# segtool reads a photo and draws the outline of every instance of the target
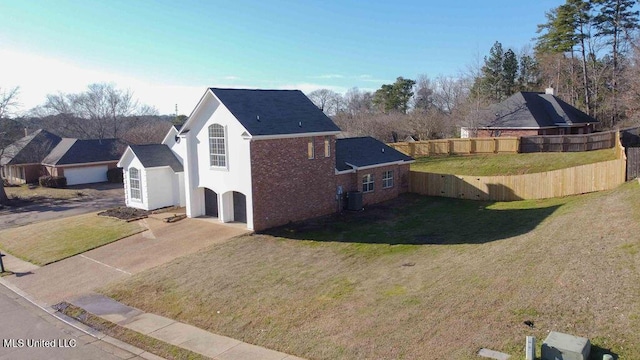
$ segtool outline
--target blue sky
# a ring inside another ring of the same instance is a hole
[[[141,0],[73,1],[0,0],[0,87],[21,86],[20,99],[23,111],[44,102],[47,93],[79,92],[92,82],[112,82],[118,87],[132,90],[140,101],[156,107],[163,114],[173,113],[176,103],[180,113],[189,114],[207,86],[312,90],[325,87],[341,93],[352,87],[374,90],[400,76],[416,79],[419,74],[457,76],[486,55],[496,40],[517,51],[532,43],[537,24],[545,21],[544,13],[565,2],[561,0],[413,1],[248,1],[145,1]]]

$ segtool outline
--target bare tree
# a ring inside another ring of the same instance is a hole
[[[356,87],[350,89],[345,93],[344,97],[344,101],[345,111],[354,116],[360,113],[369,113],[373,112],[373,94],[370,92],[362,91]]]
[[[90,138],[120,138],[122,130],[126,125],[125,120],[128,116],[137,115],[147,115],[158,114],[155,108],[140,104],[134,99],[131,91],[118,89],[112,84],[102,83],[90,84],[86,92],[75,94],[67,94],[61,93],[47,96],[47,100],[42,108],[50,115],[58,115],[63,118],[62,125],[67,132],[77,133],[79,137]]]
[[[14,88],[4,91],[0,87],[0,119],[7,117],[12,110],[20,104],[17,99],[19,92],[19,87],[14,87]]]
[[[433,104],[439,109],[446,114],[453,115],[457,108],[469,98],[469,88],[466,79],[450,77],[441,75],[435,79],[435,91],[433,97]]]
[[[19,89],[18,87],[14,87],[14,88],[7,91],[0,92],[0,119],[1,119],[8,115],[19,104],[17,100]],[[0,159],[1,159],[6,147],[8,146],[10,141],[10,137],[8,133],[2,129],[0,129]],[[6,205],[8,202],[8,198],[5,191],[4,186],[4,180],[0,173],[0,205]]]
[[[324,112],[329,115],[335,114],[339,110],[342,99],[341,95],[331,90],[327,89],[319,89],[314,91],[313,91],[308,94],[309,99],[320,109]]]

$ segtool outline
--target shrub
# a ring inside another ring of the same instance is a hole
[[[113,168],[108,170],[107,172],[107,176],[108,182],[113,183],[123,183],[123,170],[124,169],[116,167],[118,168]]]
[[[65,188],[67,185],[67,181],[66,177],[62,177],[45,175],[46,176],[43,176],[39,177],[39,182],[40,186],[54,188]]]

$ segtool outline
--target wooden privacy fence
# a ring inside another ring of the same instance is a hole
[[[628,147],[626,152],[627,158],[627,171],[626,180],[628,181],[640,177],[640,147]]]
[[[477,138],[443,139],[423,141],[390,143],[388,145],[408,155],[414,157],[437,155],[458,155],[504,153],[558,152],[573,152],[606,149],[616,147],[616,140],[619,136],[616,131],[608,131],[596,133],[577,135],[548,135],[513,137]],[[619,131],[622,137],[623,146],[640,146],[640,128],[630,128]]]
[[[615,131],[578,135],[552,135],[530,136],[522,136],[520,139],[520,144],[519,153],[545,152],[575,152],[596,150],[612,148],[615,147],[617,134]]]
[[[608,161],[541,173],[506,176],[471,176],[428,173],[424,172],[410,171],[410,192],[426,195],[478,200],[511,201],[526,199],[540,199],[573,195],[597,191],[612,189],[624,183],[626,170],[626,158],[623,147],[617,141],[617,159]]]
[[[387,144],[390,146],[403,153],[413,157],[417,157],[435,155],[451,155],[474,154],[513,153],[517,153],[519,148],[519,139],[516,137],[506,137],[502,138],[473,138],[445,139],[411,142],[401,142]]]

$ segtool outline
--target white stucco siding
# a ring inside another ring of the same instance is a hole
[[[184,165],[184,158],[186,155],[186,142],[178,136],[178,132],[173,126],[167,134],[164,139],[162,143],[168,146],[179,160]],[[175,139],[178,138],[178,141]]]
[[[185,153],[188,157],[185,162],[187,165],[185,171],[185,186],[187,190],[187,208],[189,217],[201,216],[205,214],[203,192],[197,189],[207,188],[211,189],[224,199],[229,199],[225,194],[235,191],[246,195],[247,225],[249,229],[253,228],[250,151],[250,141],[241,136],[247,131],[222,103],[221,105],[212,94],[208,93],[192,115],[193,120],[186,136],[187,146]],[[220,168],[210,166],[208,127],[214,124],[222,125],[225,129],[226,167]],[[223,222],[232,221],[233,213],[232,201],[221,201],[219,213]]]
[[[146,179],[145,183],[147,191],[147,201],[149,209],[156,209],[169,206],[179,205],[179,191],[176,197],[175,193],[177,186],[178,178],[171,168],[167,167],[161,167],[159,168],[151,168],[145,170]]]
[[[148,202],[149,196],[146,185],[148,177],[144,168],[139,160],[131,153],[131,157],[126,153],[117,165],[123,168],[123,174],[125,197],[125,202],[127,206],[147,210],[151,209]],[[139,170],[140,176],[141,195],[142,199],[131,199],[130,179],[129,174],[130,169],[134,167]]]

